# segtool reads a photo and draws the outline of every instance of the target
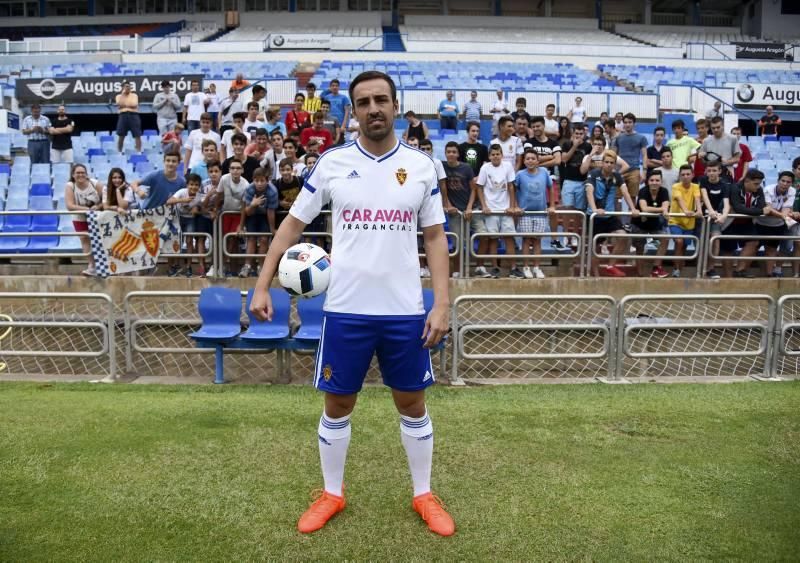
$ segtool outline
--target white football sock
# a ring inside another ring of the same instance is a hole
[[[350,442],[351,434],[350,415],[339,418],[330,418],[323,412],[318,429],[318,435],[319,449],[325,490],[330,493],[339,496],[343,495],[343,478],[348,447]]]
[[[401,415],[400,419],[401,440],[407,454],[413,485],[415,497],[430,492],[430,487],[433,445],[433,429],[431,421],[426,411],[425,416],[418,418],[414,418]]]

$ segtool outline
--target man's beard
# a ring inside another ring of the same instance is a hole
[[[368,139],[377,142],[382,141],[385,139],[393,132],[392,123],[384,119],[382,129],[370,129],[369,124],[360,132]]]

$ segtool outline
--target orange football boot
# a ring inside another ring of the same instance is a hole
[[[297,525],[298,529],[301,533],[311,533],[320,529],[334,516],[345,508],[346,504],[345,500],[343,496],[338,496],[323,490],[307,510],[303,514],[300,518]]]
[[[430,529],[432,531],[442,536],[450,536],[454,534],[455,530],[455,524],[451,516],[447,513],[441,500],[430,492],[414,497],[412,505],[415,511],[419,513]]]

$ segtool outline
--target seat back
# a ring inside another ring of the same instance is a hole
[[[323,316],[323,312],[322,308],[326,297],[325,293],[311,298],[298,298],[296,303],[298,316],[299,315],[304,331],[312,327],[318,327],[321,331]]]
[[[281,327],[288,327],[290,314],[290,296],[286,291],[276,288],[270,288],[269,291],[273,307],[273,317],[272,321],[262,321],[256,318],[250,311],[250,307],[254,291],[252,288],[248,292],[246,302],[246,310],[250,323],[251,330],[260,326],[267,325]]]
[[[229,327],[241,327],[240,320],[242,307],[240,291],[234,288],[216,287],[209,287],[201,290],[198,302],[198,310],[204,326]]]

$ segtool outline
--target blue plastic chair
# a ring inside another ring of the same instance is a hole
[[[320,340],[322,331],[323,312],[322,308],[325,300],[325,293],[311,298],[299,298],[297,301],[297,312],[302,324],[293,337],[298,340]]]
[[[202,345],[214,346],[215,350],[215,378],[214,383],[219,384],[224,383],[223,364],[223,354],[224,346],[238,337],[241,331],[241,325],[240,320],[242,307],[240,291],[232,288],[216,287],[210,287],[202,290],[198,301],[198,309],[203,325],[196,331],[188,335]]]
[[[249,327],[245,332],[240,335],[241,339],[247,341],[275,341],[288,338],[290,333],[289,328],[290,306],[290,297],[288,293],[281,289],[271,288],[269,291],[272,301],[274,313],[272,321],[262,321],[254,317],[250,311],[250,305],[252,300],[254,289],[249,290],[246,302],[246,310],[250,322]]]
[[[34,237],[30,237],[27,247],[25,247],[25,252],[47,252],[58,247],[59,243],[59,237],[55,236],[38,236]],[[54,226],[33,224],[29,232],[54,232],[57,228]]]

